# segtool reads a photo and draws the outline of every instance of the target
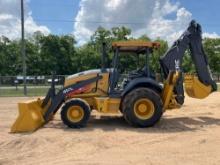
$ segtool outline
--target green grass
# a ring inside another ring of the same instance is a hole
[[[16,89],[16,86],[1,86],[0,89],[0,97],[9,97],[16,96],[14,97],[24,96],[23,86],[21,85],[19,85]],[[31,85],[27,85],[27,96],[45,96],[47,94],[48,90],[51,87],[48,85],[36,85],[38,86]],[[60,85],[56,85],[56,91],[57,91],[63,87]]]
[[[23,88],[24,87],[20,86],[16,89],[16,88],[17,87],[13,86],[8,87],[10,86],[6,87],[0,87],[0,97],[14,97],[12,96],[17,97],[24,96],[23,92]],[[44,96],[48,93],[47,92],[50,87],[51,86],[28,86],[27,89],[27,96]],[[220,84],[218,84],[218,91],[220,91]],[[62,86],[58,86],[59,89]]]
[[[11,96],[24,96],[23,92],[23,88],[22,87],[18,87],[17,90],[14,86],[14,88],[9,87],[11,88],[0,88],[0,96],[10,97]],[[40,87],[39,89],[39,87],[35,87],[29,88],[27,86],[27,96],[45,96],[49,88],[49,86],[47,87],[43,87],[45,88]]]

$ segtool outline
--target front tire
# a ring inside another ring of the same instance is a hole
[[[64,124],[71,128],[80,128],[85,127],[89,119],[90,115],[90,108],[88,104],[82,100],[78,99],[74,99],[69,101],[62,107],[61,114],[61,118]]]
[[[160,119],[163,113],[163,106],[161,98],[157,93],[150,89],[146,88],[137,88],[127,94],[123,100],[123,110],[122,110],[124,118],[125,118],[127,122],[133,126],[138,127],[149,127],[155,125]]]

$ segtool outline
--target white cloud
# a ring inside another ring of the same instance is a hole
[[[220,35],[219,35],[216,33],[215,32],[211,33],[205,33],[207,32],[203,33],[203,38],[220,38]]]
[[[37,25],[37,24],[33,19],[33,18],[30,13],[29,13],[25,21],[25,27],[27,27],[26,30],[27,33],[30,34],[37,31],[40,31],[45,34],[47,34],[51,31],[45,26],[41,25]]]
[[[11,39],[15,39],[20,37],[21,33],[20,11],[20,0],[1,0],[0,3],[0,36],[4,35],[5,36]],[[26,35],[29,35],[35,32],[36,31],[40,31],[45,34],[51,33],[50,32],[50,30],[45,26],[36,25],[38,24],[33,20],[31,11],[28,8],[28,2],[30,1],[24,1],[25,3],[25,31]]]
[[[165,12],[161,13],[163,14],[157,14],[165,7],[163,6],[159,8],[157,8],[153,11],[156,13],[150,22],[147,26],[148,32],[149,32],[148,35],[153,38],[155,38],[159,37],[164,39],[171,43],[179,37],[187,27],[189,23],[192,18],[192,14],[184,8],[174,8],[176,9],[171,12],[176,12],[176,18],[172,20],[163,18],[168,14]]]
[[[155,0],[135,0],[137,1],[129,0],[81,0],[80,5],[80,9],[75,19],[77,21],[74,25],[74,34],[79,42],[82,43],[88,40],[90,36],[100,25],[106,28],[110,28],[114,26],[120,26],[116,23],[121,23],[121,22],[125,23],[129,22],[136,23],[145,23],[143,24],[135,24],[125,25],[130,28],[135,32],[139,31],[145,28],[146,30],[146,25],[148,24],[152,17],[153,8],[148,6],[155,6]],[[94,24],[90,22],[110,22],[110,24]]]
[[[110,28],[114,26],[120,26],[119,22],[126,23],[138,23],[136,24],[125,24],[124,26],[131,28],[133,33],[132,35],[136,37],[146,33],[149,36],[154,39],[158,37],[165,39],[170,43],[171,43],[181,35],[188,25],[192,18],[192,14],[183,7],[178,3],[171,3],[170,0],[107,0],[81,0],[80,5],[80,9],[75,19],[74,28],[74,34],[79,44],[85,43],[90,37],[96,29],[100,25],[106,28]],[[102,23],[96,24],[90,22],[110,22],[110,24]],[[208,36],[218,36],[214,33]],[[170,14],[172,17],[168,18]]]

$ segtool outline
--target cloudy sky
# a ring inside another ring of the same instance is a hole
[[[218,20],[220,20],[219,8],[220,4],[219,0],[168,0],[25,0],[25,30],[27,35],[31,34],[36,31],[40,31],[45,34],[74,34],[77,40],[78,44],[82,44],[87,41],[98,26],[109,28],[116,26],[126,26],[132,29],[133,32],[133,36],[137,37],[143,34],[146,34],[152,38],[156,38],[159,37],[167,40],[171,43],[180,35],[192,19],[196,19],[203,27],[204,36],[213,37],[220,37],[220,24]],[[20,0],[0,0],[0,35],[4,35],[12,39],[20,37]]]

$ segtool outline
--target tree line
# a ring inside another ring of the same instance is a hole
[[[113,54],[111,47],[111,43],[115,41],[128,40],[134,40],[155,41],[160,42],[161,48],[154,51],[150,58],[150,63],[151,69],[155,72],[160,72],[159,59],[168,49],[168,42],[159,38],[155,40],[150,39],[146,34],[138,38],[131,37],[131,29],[124,27],[115,27],[109,30],[99,26],[86,44],[78,46],[74,36],[70,35],[64,35],[60,36],[51,34],[46,36],[40,32],[36,32],[25,40],[26,44],[26,53],[27,75],[49,75],[53,72],[59,75],[68,75],[90,69],[101,68],[101,51],[103,42],[107,43],[108,65],[111,68],[111,61]],[[3,76],[22,75],[22,64],[21,47],[20,49],[21,41],[19,40],[11,40],[4,36],[0,37],[0,75]],[[213,73],[220,73],[220,39],[215,39],[205,38],[203,41],[204,49],[208,57],[210,67]],[[135,56],[120,56],[120,68],[124,71],[135,69],[137,66]],[[183,61],[183,66],[184,72],[194,72],[195,70],[188,50]],[[139,61],[143,63],[143,60]]]

